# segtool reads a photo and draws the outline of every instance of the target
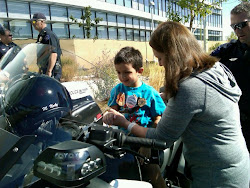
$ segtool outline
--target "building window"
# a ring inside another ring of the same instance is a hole
[[[140,11],[144,11],[144,0],[139,0],[139,9]]]
[[[146,37],[145,32],[146,31],[141,30],[143,31],[140,31],[140,41],[145,41],[145,35]]]
[[[146,29],[145,24],[145,20],[140,19],[140,29]]]
[[[151,37],[150,31],[146,31],[146,41],[148,42],[150,39],[150,35]]]
[[[117,40],[117,28],[113,27],[109,27],[108,29],[109,39],[116,40]]]
[[[126,17],[126,27],[129,28],[133,28],[132,22],[132,18],[130,17]]]
[[[107,14],[108,20],[108,25],[111,26],[116,26],[117,25],[116,16],[117,15],[111,14]]]
[[[116,0],[116,4],[122,6],[124,6],[124,0]]]
[[[162,5],[163,17],[166,17],[166,1],[164,0],[162,0]]]
[[[8,22],[10,23],[10,29],[12,33],[14,38],[31,38],[32,34],[31,36],[31,26],[30,24],[32,23],[25,21],[12,21]]]
[[[126,36],[125,29],[123,28],[118,28],[118,40],[126,40]]]
[[[158,0],[154,0],[155,5],[154,6],[154,10],[155,10],[154,14],[159,15],[158,2]]]
[[[110,3],[115,4],[115,0],[106,0],[107,3]]]
[[[4,0],[0,0],[0,17],[5,18],[7,17],[6,4]]]
[[[9,29],[9,25],[7,21],[1,20],[0,19],[0,24],[4,27],[8,29]]]
[[[99,26],[97,27],[98,37],[100,39],[108,39],[107,32],[107,27],[105,26]]]
[[[150,12],[149,1],[150,0],[145,0],[145,12],[149,13]]]
[[[158,4],[159,2],[159,15],[161,16],[165,16],[163,15],[162,4],[162,0],[159,0]],[[180,13],[179,12],[179,14],[180,14]]]
[[[126,37],[128,41],[133,41],[133,30],[131,29],[126,29]]]
[[[139,29],[139,19],[135,18],[133,20],[133,28],[135,28]]]
[[[58,38],[69,38],[68,25],[61,23],[56,23],[52,24],[53,33],[54,31],[55,33],[56,34]]]
[[[125,0],[125,7],[131,8],[132,3],[131,0]]]
[[[146,25],[146,29],[149,30],[151,30],[151,22],[149,21],[145,21]]]
[[[134,30],[134,41],[140,41],[140,34],[139,30]]]
[[[50,20],[49,7],[48,5],[42,4],[36,4],[32,3],[30,4],[31,12],[32,17],[34,13],[42,12],[46,17],[46,20]]]
[[[51,20],[56,21],[68,21],[67,16],[67,11],[65,7],[53,6],[51,6]]]
[[[77,24],[71,24],[73,25],[69,25],[70,33],[70,38],[84,38],[83,33],[83,27],[79,27],[79,25]]]
[[[30,19],[29,7],[28,3],[22,2],[21,3],[17,2],[8,1],[7,3],[8,7],[8,14],[10,18],[16,18],[21,19],[19,18],[26,19]]]
[[[125,17],[123,16],[117,16],[117,23],[119,27],[125,27]]]
[[[132,0],[132,8],[138,10],[139,8],[138,0]]]
[[[90,33],[90,38],[95,38],[96,36],[96,27],[95,26],[91,28]],[[87,30],[84,30],[85,34],[85,38],[87,38]]]
[[[102,12],[96,12],[96,17],[104,19],[102,20],[104,21],[100,21],[98,24],[99,25],[107,25],[107,22],[106,13]]]
[[[77,21],[82,23],[82,21],[81,16],[82,18],[82,13],[81,9],[75,9],[69,8],[68,11],[68,20],[71,21],[72,21],[70,18],[70,16],[73,16],[76,20],[77,18]]]

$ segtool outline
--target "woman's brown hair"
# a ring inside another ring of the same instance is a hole
[[[184,78],[189,76],[193,71],[200,72],[210,68],[214,65],[217,59],[211,56],[204,52],[201,46],[196,39],[192,33],[184,26],[180,23],[176,22],[168,21],[160,24],[157,28],[153,33],[150,39],[149,43],[152,48],[157,51],[165,54],[165,62],[162,63],[165,69],[165,90],[167,98],[168,99],[175,96],[178,90],[178,85],[180,80]]]

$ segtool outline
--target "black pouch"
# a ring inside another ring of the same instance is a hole
[[[56,61],[56,63],[54,67],[54,73],[60,73],[61,71],[61,65],[60,61]]]

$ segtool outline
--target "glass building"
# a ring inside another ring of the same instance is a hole
[[[92,20],[96,17],[103,18],[102,22],[99,22],[98,26],[91,29],[91,39],[98,33],[98,38],[101,39],[116,40],[139,41],[148,41],[153,27],[156,28],[159,22],[167,20],[167,14],[166,12],[170,5],[172,10],[183,16],[188,14],[188,10],[181,9],[178,5],[167,0],[80,0],[73,0],[69,1],[65,0],[39,0],[41,1],[33,0],[0,0],[0,23],[11,30],[14,39],[36,39],[38,32],[34,29],[29,21],[34,13],[39,12],[44,13],[47,19],[47,27],[51,28],[56,33],[59,38],[67,39],[78,38],[82,39],[86,38],[86,31],[73,22],[70,18],[71,15],[80,20],[82,15],[84,14],[84,7],[90,6],[92,15],[91,16]],[[214,10],[212,14],[207,17],[207,24],[206,22],[208,40],[213,41],[218,41],[222,40],[222,9],[219,7],[218,9]],[[194,33],[197,38],[203,40],[203,23],[200,23],[198,16],[194,22],[194,27],[198,27]]]

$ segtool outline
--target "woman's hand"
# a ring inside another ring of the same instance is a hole
[[[127,127],[130,122],[127,120],[126,119],[122,114],[117,111],[113,109],[112,109],[108,110],[108,111],[104,113],[103,118],[103,122],[109,125],[115,125],[120,126],[126,128],[127,128]]]

